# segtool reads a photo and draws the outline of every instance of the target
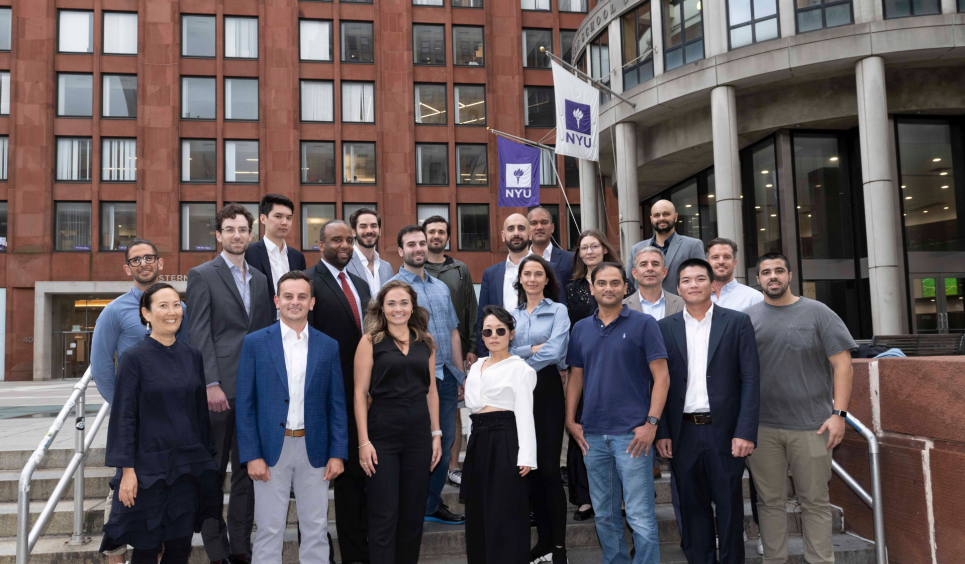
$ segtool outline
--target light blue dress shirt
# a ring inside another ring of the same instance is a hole
[[[644,298],[642,294],[639,295],[640,299],[641,309],[643,313],[651,315],[658,321],[664,318],[666,309],[666,302],[664,290],[661,290],[661,294],[659,299],[655,303],[651,303]]]
[[[527,310],[527,304],[522,304],[512,311],[516,321],[515,336],[511,346],[511,353],[524,359],[529,366],[538,371],[547,366],[556,366],[560,371],[567,368],[565,361],[569,343],[570,323],[567,308],[563,305],[545,297],[530,314]],[[536,345],[544,346],[534,354],[530,348]]]
[[[712,302],[724,308],[739,311],[743,311],[751,306],[764,301],[764,297],[761,292],[750,287],[739,283],[736,279],[733,279],[721,288],[720,297],[713,293],[711,295]]]
[[[250,316],[251,293],[250,292],[250,280],[252,279],[251,266],[245,261],[245,271],[243,276],[240,268],[234,265],[229,259],[227,254],[223,251],[221,255],[229,267],[237,288],[241,296],[247,314]]]

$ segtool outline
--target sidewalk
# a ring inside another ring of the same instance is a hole
[[[0,451],[35,450],[57,415],[72,393],[73,387],[78,379],[35,382],[0,382]],[[73,415],[67,420],[51,447],[56,448],[73,449],[74,445]],[[87,403],[86,410],[90,421],[104,403],[93,382],[87,389],[86,397]],[[103,447],[106,441],[106,429],[102,429],[94,440],[93,447]]]

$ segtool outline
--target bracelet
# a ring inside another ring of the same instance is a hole
[[[360,449],[365,446],[373,444],[371,440],[363,444],[358,447]]]
[[[443,435],[441,430],[436,430],[438,431],[432,431],[431,434],[432,437],[439,436]]]

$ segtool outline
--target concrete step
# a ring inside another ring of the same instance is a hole
[[[0,452],[0,472],[7,471],[21,471],[34,451],[30,450],[9,450]],[[50,449],[40,464],[39,469],[46,469],[65,468],[75,453],[73,449]],[[88,466],[104,466],[106,449],[102,447],[96,448],[92,447],[88,454]],[[72,427],[65,425],[58,436],[58,440],[66,433],[73,433]],[[106,420],[98,434],[106,433]],[[43,435],[36,436],[38,444]],[[88,419],[88,423],[92,423],[92,419]]]

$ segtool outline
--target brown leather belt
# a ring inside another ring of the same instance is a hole
[[[697,425],[704,425],[713,423],[711,417],[709,413],[684,413],[682,416],[683,420],[686,421],[691,422]]]
[[[285,432],[285,436],[294,437],[301,437],[305,436],[305,430],[303,429],[296,430],[286,429]]]

